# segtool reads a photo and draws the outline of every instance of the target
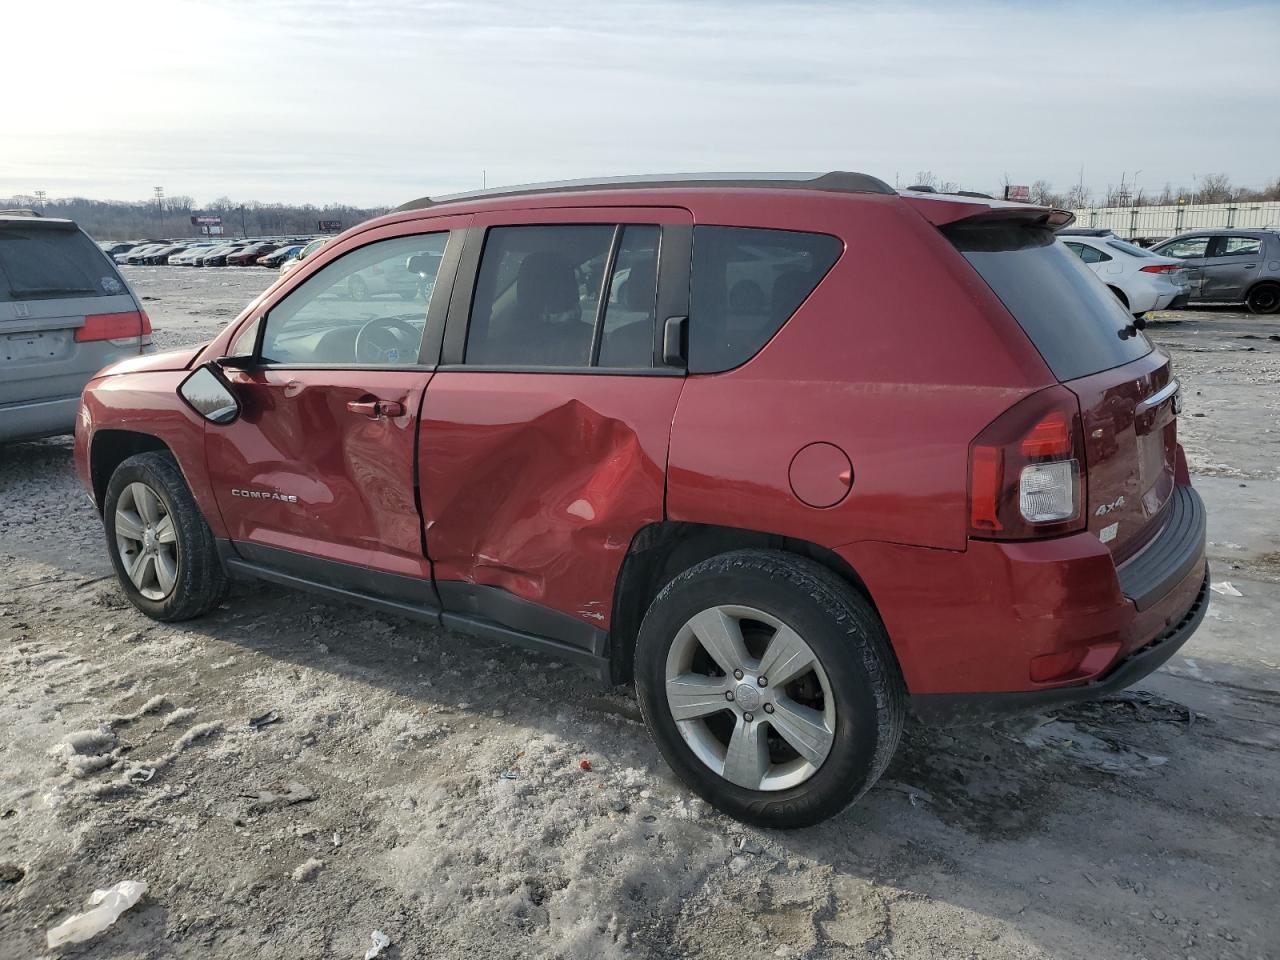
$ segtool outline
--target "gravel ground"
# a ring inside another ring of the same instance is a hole
[[[110,576],[99,520],[73,477],[67,439],[0,447],[0,730],[0,953],[0,960],[61,955],[88,958],[363,957],[377,929],[393,941],[382,957],[536,957],[1231,958],[1280,957],[1280,763],[1280,666],[1274,627],[1280,607],[1280,344],[1280,322],[1220,310],[1163,315],[1150,331],[1172,354],[1188,395],[1181,428],[1198,486],[1209,502],[1214,581],[1229,580],[1243,596],[1216,596],[1201,632],[1168,666],[1126,694],[1032,720],[944,732],[911,728],[888,776],[856,807],[822,826],[789,833],[744,829],[691,796],[667,772],[625,691],[601,691],[574,670],[523,652],[263,586],[237,587],[220,611],[184,625],[157,625],[131,610]],[[207,339],[275,277],[265,270],[128,269],[165,346]],[[89,892],[125,879],[146,881],[149,892],[105,934],[55,955],[44,949],[44,930],[84,907]],[[248,721],[271,710],[280,719],[255,731]]]

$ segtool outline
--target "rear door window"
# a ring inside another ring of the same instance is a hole
[[[1210,256],[1217,257],[1257,256],[1261,253],[1261,242],[1258,238],[1235,236],[1225,236],[1217,238]]]
[[[1181,259],[1197,259],[1207,256],[1210,237],[1190,237],[1174,241],[1158,249],[1157,253],[1161,255]]]
[[[0,302],[110,296],[125,294],[126,289],[101,249],[76,227],[44,224],[34,226],[23,223],[0,223]]]
[[[689,329],[689,372],[696,373],[720,372],[740,365],[755,355],[795,312],[835,263],[843,249],[843,241],[830,235],[779,230],[716,226],[694,227]]]
[[[1048,229],[1017,225],[960,225],[943,231],[1013,315],[1060,381],[1071,380],[1119,366],[1145,356],[1153,348],[1145,336],[1133,326],[1133,319],[1115,297],[1081,261],[1056,241]]]

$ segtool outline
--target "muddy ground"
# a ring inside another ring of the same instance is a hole
[[[942,732],[910,728],[891,772],[859,805],[820,827],[789,833],[745,829],[697,801],[669,775],[624,691],[602,691],[572,669],[534,655],[265,586],[238,587],[215,615],[182,625],[157,625],[131,610],[110,576],[99,521],[73,476],[67,439],[0,447],[0,959],[45,957],[44,930],[83,906],[90,891],[127,879],[146,881],[150,892],[103,936],[59,954],[77,958],[361,958],[376,928],[393,941],[383,957],[567,957],[1200,958],[1280,958],[1280,650],[1280,339],[1280,321],[1216,310],[1163,316],[1149,331],[1172,354],[1187,391],[1181,431],[1199,487],[1209,504],[1215,582],[1230,581],[1243,596],[1216,595],[1202,630],[1170,664],[1127,694],[1029,721]],[[165,346],[208,338],[271,280],[266,270],[130,269]],[[255,731],[247,721],[271,710],[280,720]]]

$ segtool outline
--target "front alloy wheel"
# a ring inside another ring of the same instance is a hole
[[[134,482],[125,487],[117,501],[115,515],[115,535],[120,558],[129,577],[141,595],[151,600],[163,600],[173,589],[177,576],[177,544],[173,520],[159,496],[146,483]]]

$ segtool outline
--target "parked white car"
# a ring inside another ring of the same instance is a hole
[[[1134,316],[1140,316],[1151,310],[1176,309],[1186,304],[1191,294],[1191,276],[1182,260],[1161,256],[1113,236],[1092,236],[1070,235],[1061,237],[1061,241],[1089,266]]]
[[[181,253],[173,255],[168,260],[168,265],[189,266],[193,265],[196,258],[204,255],[217,246],[219,242],[211,241],[209,242],[202,242],[194,244]]]
[[[303,246],[296,256],[286,260],[280,265],[280,272],[285,273],[297,266],[304,259],[319,249],[332,238],[330,237],[321,237],[313,240]]]

